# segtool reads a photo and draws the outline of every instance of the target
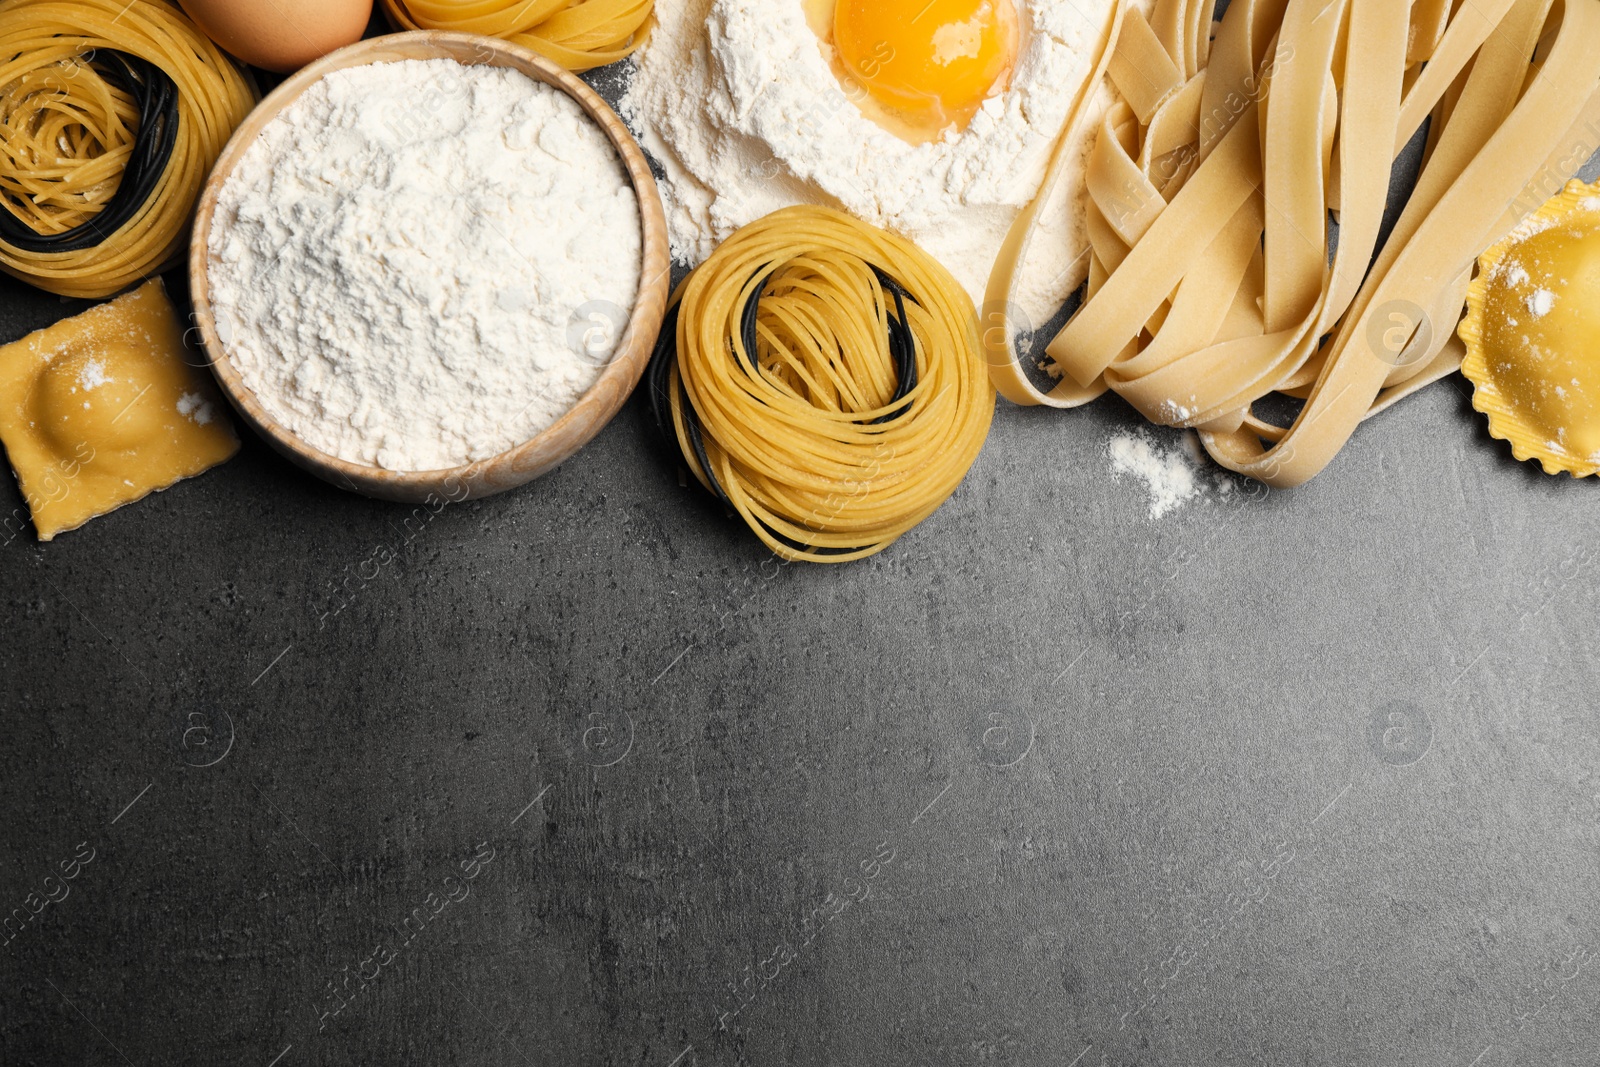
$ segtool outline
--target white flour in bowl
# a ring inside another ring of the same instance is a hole
[[[334,72],[314,85],[264,128],[222,189],[208,244],[210,297],[225,352],[269,414],[305,443],[344,460],[401,471],[440,470],[492,457],[532,438],[560,418],[595,382],[622,334],[641,281],[642,231],[637,200],[622,162],[604,133],[569,96],[515,71],[431,60],[376,64]]]

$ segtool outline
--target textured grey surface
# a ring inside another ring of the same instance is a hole
[[[1485,436],[1457,379],[1366,425],[1329,473],[1293,494],[1230,485],[1156,522],[1138,485],[1111,477],[1105,442],[1139,420],[1112,400],[1071,416],[1003,407],[968,483],[934,518],[879,558],[844,568],[785,566],[678,481],[636,405],[565,467],[520,492],[427,515],[346,495],[300,475],[253,440],[233,463],[46,544],[0,534],[0,716],[7,738],[0,787],[0,907],[13,916],[0,957],[0,1064],[814,1064],[1589,1066],[1600,1038],[1600,727],[1596,727],[1597,487],[1538,476]],[[52,321],[71,307],[0,281],[0,342]],[[7,479],[0,515],[21,506]]]
[[[635,406],[577,459],[528,489],[407,524],[408,510],[353,498],[301,476],[254,442],[230,465],[40,547],[25,533],[0,549],[5,615],[4,906],[68,891],[5,943],[1,1061],[11,1064],[281,1062],[545,1063],[710,1064],[1140,1064],[1588,1064],[1595,1061],[1600,925],[1593,888],[1600,854],[1593,486],[1537,477],[1479,431],[1459,385],[1442,384],[1367,427],[1328,474],[1294,494],[1218,493],[1153,523],[1139,487],[1110,477],[1104,441],[1136,418],[1111,402],[1068,417],[1005,407],[973,476],[946,508],[881,558],[846,568],[779,567],[735,526],[678,485]],[[53,317],[56,303],[5,288],[0,337]],[[68,883],[44,879],[89,848],[95,857]]]

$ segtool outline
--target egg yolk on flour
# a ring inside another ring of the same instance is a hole
[[[847,89],[858,86],[871,101],[889,113],[888,123],[867,106],[862,109],[898,135],[914,142],[937,139],[948,128],[964,129],[988,97],[1007,84],[1018,59],[1020,30],[1012,0],[836,0],[830,35]]]

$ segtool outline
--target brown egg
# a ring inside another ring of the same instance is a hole
[[[332,51],[361,39],[371,18],[372,0],[179,0],[193,21],[223,49],[246,63],[276,72],[289,73]]]

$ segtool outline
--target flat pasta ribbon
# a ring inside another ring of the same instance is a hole
[[[1061,382],[1044,393],[1021,367],[1006,312],[995,310],[983,338],[991,374],[1000,392],[1017,403],[1070,408],[1115,390],[1155,424],[1197,428],[1208,452],[1223,466],[1276,487],[1300,485],[1327,467],[1363,419],[1459,369],[1464,350],[1455,335],[1476,257],[1570,178],[1600,143],[1600,4],[1589,0],[1478,0],[1453,6],[1446,0],[1234,0],[1209,43],[1195,28],[1211,26],[1215,0],[1157,0],[1149,18],[1127,0],[1119,0],[1038,202],[1018,219],[990,280],[987,308],[1005,309],[1043,204],[1075,159],[1066,147],[1091,119],[1090,98],[1109,82],[1116,94],[1092,138],[1085,181],[1089,265],[1085,300],[1047,350]],[[1424,163],[1414,191],[1396,221],[1384,219],[1395,158],[1427,121]],[[1255,404],[1274,393],[1304,402],[1291,427],[1280,427],[1256,415]]]

